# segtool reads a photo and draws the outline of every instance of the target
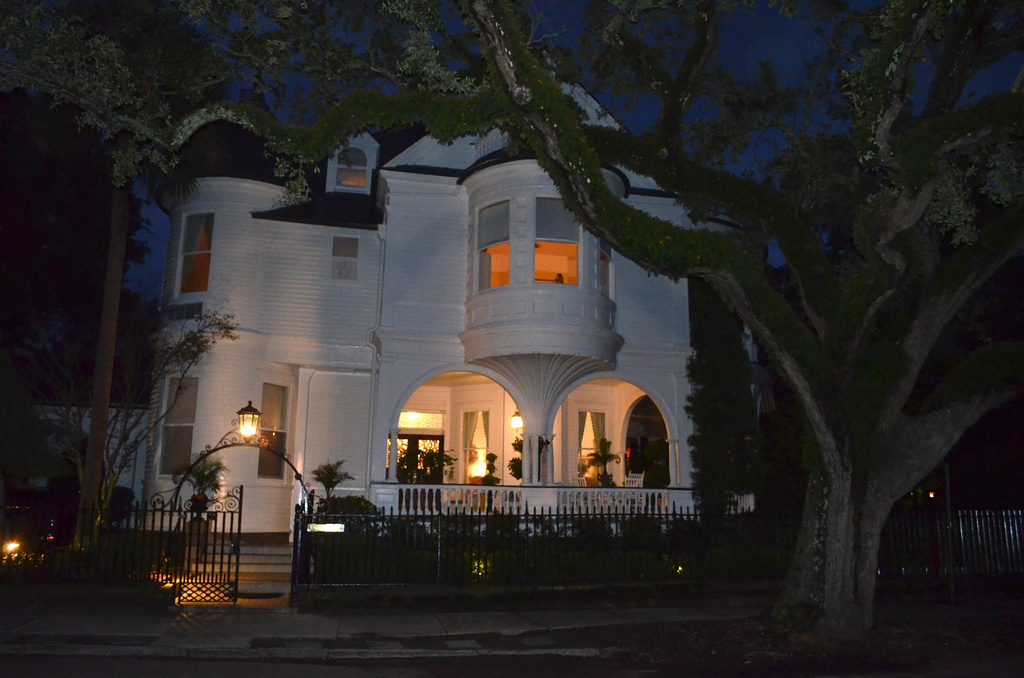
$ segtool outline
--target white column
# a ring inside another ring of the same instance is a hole
[[[388,469],[388,482],[397,482],[397,477],[398,441],[397,434],[393,431],[389,431],[390,451]]]

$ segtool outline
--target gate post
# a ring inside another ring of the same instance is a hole
[[[296,592],[301,587],[308,587],[311,580],[310,574],[311,558],[311,546],[308,526],[311,521],[308,505],[301,503],[295,505],[293,527],[293,546],[291,584],[291,595],[293,604]]]

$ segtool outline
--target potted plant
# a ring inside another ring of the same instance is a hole
[[[222,459],[215,455],[208,455],[203,457],[201,453],[193,456],[190,465],[185,466],[172,476],[174,483],[187,482],[192,487],[191,509],[198,514],[205,511],[209,502],[217,499],[217,492],[220,487],[223,474],[228,470]]]
[[[608,471],[608,464],[615,462],[620,463],[620,456],[611,452],[611,442],[603,437],[599,442],[599,449],[591,453],[587,456],[589,466],[601,469],[597,478],[601,487],[610,487],[615,486]]]
[[[494,486],[500,484],[500,479],[495,475],[497,455],[493,453],[487,453],[485,457],[486,463],[486,473],[482,479],[481,484],[485,486]]]
[[[515,479],[521,481],[523,476],[523,462],[522,458],[523,440],[521,437],[517,437],[511,444],[514,451],[517,455],[509,460],[507,465],[510,475]]]

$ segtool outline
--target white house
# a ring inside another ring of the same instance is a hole
[[[169,206],[171,229],[161,303],[169,322],[186,322],[204,309],[234,314],[238,341],[218,343],[186,384],[190,390],[168,418],[148,458],[149,493],[171,487],[170,471],[228,431],[237,409],[250,401],[261,410],[264,431],[306,477],[321,463],[342,459],[353,477],[336,491],[361,495],[386,508],[424,499],[455,505],[489,491],[497,501],[539,507],[578,505],[617,493],[655,493],[660,504],[690,505],[690,422],[683,408],[689,389],[685,368],[690,353],[687,284],[649,274],[579,227],[562,205],[553,183],[533,159],[508,156],[501,132],[445,144],[415,133],[357,136],[314,176],[310,202],[282,206],[282,189],[268,173],[260,175],[261,155],[217,177],[204,178],[195,196]],[[229,469],[227,485],[245,485],[245,532],[287,533],[300,488],[279,460],[265,451],[235,447],[222,453]],[[635,454],[639,438],[668,437],[668,488],[611,491],[581,486],[598,471],[585,465],[586,456],[606,437],[622,459],[608,467],[618,486],[642,463]],[[648,179],[608,167],[605,180],[623,201],[688,228],[693,227],[677,202]],[[441,473],[411,485],[399,466],[400,450],[445,451],[456,460]],[[509,472],[515,438],[524,439],[522,481]],[[483,487],[490,452],[499,486]],[[521,415],[522,429],[512,427],[515,413]],[[652,413],[633,415],[643,402]]]

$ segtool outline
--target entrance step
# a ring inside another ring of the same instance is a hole
[[[290,572],[286,574],[276,573],[257,573],[242,571],[239,574],[238,589],[240,597],[247,597],[264,596],[269,594],[282,595],[290,593],[291,587]]]
[[[240,546],[239,563],[239,592],[240,596],[256,594],[286,594],[290,592],[292,554],[292,547],[288,545],[264,545],[250,544],[243,541]]]
[[[285,541],[267,539],[249,540],[244,535],[238,544],[239,559],[238,564],[239,571],[238,589],[240,598],[252,597],[261,598],[274,595],[284,595],[290,593],[292,553],[292,546]],[[218,545],[214,543],[212,547],[217,550]]]
[[[239,566],[240,572],[247,573],[283,573],[291,576],[292,548],[288,546],[256,546],[247,544],[243,542],[240,547]]]

